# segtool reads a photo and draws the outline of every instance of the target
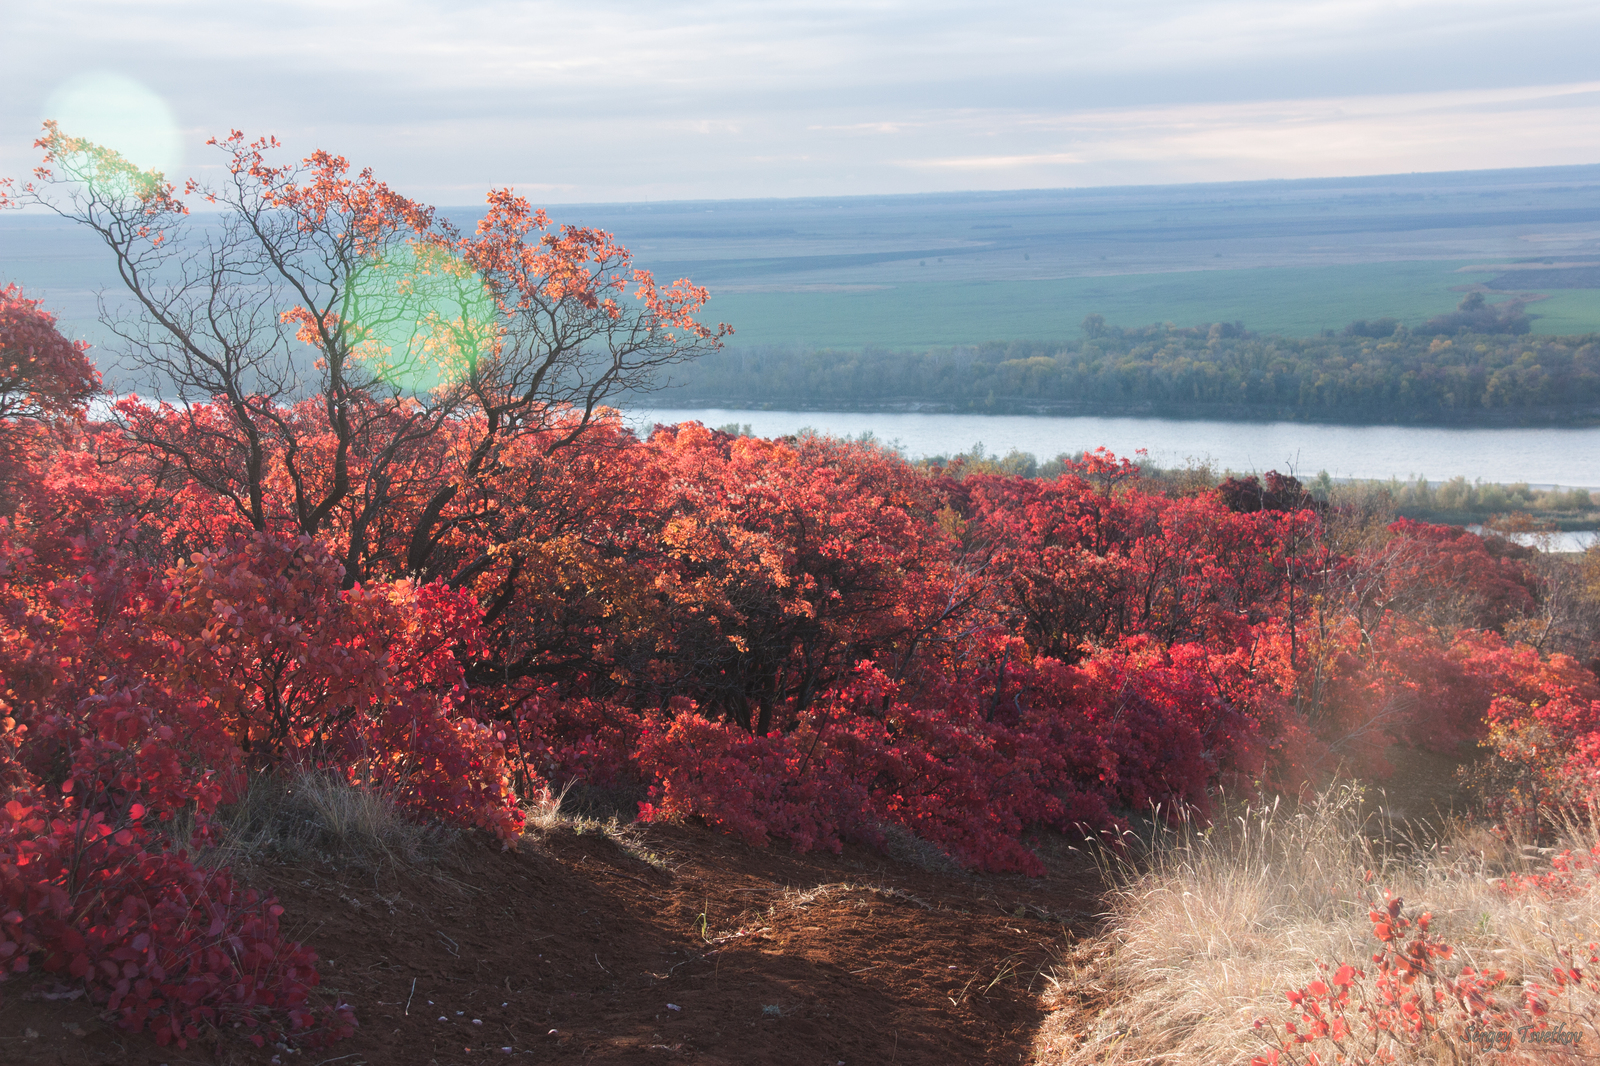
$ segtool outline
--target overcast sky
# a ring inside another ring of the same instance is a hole
[[[45,4],[0,0],[0,174],[20,177],[37,162],[29,145],[45,117],[184,174],[212,162],[204,138],[234,128],[277,135],[296,156],[320,146],[346,155],[409,195],[440,204],[476,203],[488,186],[512,185],[545,202],[830,195],[1328,176],[1600,162],[1600,5],[1591,0],[1148,0],[948,3],[937,0],[766,0],[506,2],[487,0],[227,4],[158,0]]]

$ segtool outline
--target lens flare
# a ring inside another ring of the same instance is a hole
[[[494,353],[499,337],[495,302],[477,271],[448,249],[421,242],[411,242],[369,260],[353,273],[344,295],[342,319],[357,352],[371,373],[391,386],[409,392],[421,392],[460,382]]]
[[[168,175],[182,163],[182,141],[175,115],[163,99],[149,88],[127,77],[105,71],[76,76],[56,89],[47,100],[43,119],[55,119],[63,132],[112,149],[144,171],[154,170]]]

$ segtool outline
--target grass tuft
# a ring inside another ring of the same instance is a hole
[[[650,846],[645,828],[622,813],[637,811],[637,800],[624,790],[598,790],[571,780],[557,792],[545,785],[524,810],[526,831],[546,835],[562,830],[577,835],[596,834],[604,837],[631,858],[665,872],[672,868],[669,860]]]
[[[383,791],[350,783],[325,773],[303,772],[288,775],[254,774],[239,801],[219,809],[216,821],[221,831],[217,846],[203,850],[198,858],[214,865],[246,865],[267,860],[294,863],[318,858],[361,867],[413,865],[438,861],[460,833],[436,824],[424,824],[409,819]],[[175,839],[187,839],[187,827],[178,827]]]

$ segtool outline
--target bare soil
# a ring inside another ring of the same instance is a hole
[[[814,1066],[1024,1062],[1030,1057],[1050,967],[1073,938],[1091,933],[1101,885],[1093,865],[1059,840],[1042,846],[1052,872],[1044,878],[975,877],[855,847],[835,855],[747,847],[698,826],[631,826],[618,835],[558,829],[509,853],[478,838],[463,838],[437,864],[372,869],[327,862],[254,866],[244,877],[279,894],[294,933],[322,955],[323,991],[352,1003],[361,1027],[353,1038],[319,1049],[255,1048],[227,1033],[181,1050],[114,1029],[81,999],[44,998],[63,991],[43,981],[14,980],[0,988],[0,1063],[21,1065],[280,1063],[301,1066],[443,1066],[501,1060],[630,1063],[790,1063]]]

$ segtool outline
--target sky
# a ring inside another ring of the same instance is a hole
[[[180,0],[81,0],[59,5],[0,0],[0,175],[21,178],[38,162],[30,143],[46,117],[172,175],[205,177],[220,157],[204,141],[233,129],[276,136],[295,157],[319,147],[344,155],[411,197],[443,205],[477,203],[488,188],[509,185],[545,203],[852,195],[1318,177],[1600,162],[1600,5],[1591,0],[1093,0],[973,0],[697,0],[274,2],[246,5]]]

